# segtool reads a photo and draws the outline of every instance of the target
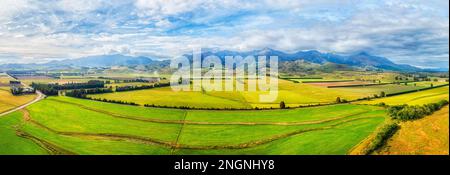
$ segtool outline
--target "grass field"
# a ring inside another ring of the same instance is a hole
[[[19,154],[30,155],[43,154],[47,154],[47,152],[32,141],[24,138],[18,137],[16,134],[16,128],[18,128],[22,125],[23,121],[22,112],[16,112],[10,114],[6,116],[0,117],[0,155],[15,155]]]
[[[382,98],[374,100],[368,101],[362,101],[357,103],[362,104],[378,104],[382,102],[383,102],[388,105],[398,105],[402,104],[415,105],[419,105],[431,103],[435,103],[441,100],[448,100],[449,98],[449,86],[445,86],[443,87],[442,87],[426,90],[421,91],[413,93],[404,94],[390,97]]]
[[[375,130],[376,126],[384,121],[384,118],[380,117],[381,118],[375,118],[359,120],[360,121],[349,122],[332,129],[325,129],[312,132],[308,132],[301,134],[292,136],[277,140],[267,144],[260,145],[255,147],[242,149],[228,149],[206,150],[195,150],[181,149],[174,152],[177,154],[221,154],[250,155],[257,154],[280,155],[346,155],[350,149],[357,144]]]
[[[430,116],[414,121],[410,121],[401,123],[401,129],[388,141],[386,146],[377,153],[380,154],[393,154],[397,155],[400,154],[429,155],[449,155],[449,107],[447,106],[436,112]]]
[[[384,121],[386,115],[383,109],[375,106],[343,105],[338,105],[287,110],[255,111],[218,111],[162,109],[120,105],[63,97],[51,97],[30,106],[23,116],[24,120],[19,120],[22,113],[18,112],[0,119],[0,126],[7,126],[0,132],[8,133],[10,137],[17,137],[11,133],[16,129],[53,154],[345,154]],[[8,121],[14,119],[18,128],[10,128]],[[4,152],[9,152],[10,147],[2,148]],[[20,143],[15,143],[27,147],[31,146]],[[58,105],[58,109],[51,107]],[[20,147],[16,149],[26,149]],[[290,144],[291,148],[287,149]]]

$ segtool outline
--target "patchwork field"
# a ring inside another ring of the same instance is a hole
[[[24,109],[0,118],[0,136],[8,139],[0,139],[0,154],[151,154],[289,154],[302,155],[317,154],[338,155],[347,154],[369,136],[388,119],[384,108],[371,105],[383,102],[389,105],[410,103],[410,105],[432,103],[449,98],[448,86],[367,101],[360,101],[353,104],[325,105],[327,106],[287,109],[259,110],[249,110],[255,108],[278,108],[282,100],[289,107],[306,106],[312,104],[323,104],[334,103],[337,97],[347,100],[352,100],[380,94],[383,90],[387,94],[420,89],[435,85],[442,85],[446,82],[420,82],[397,85],[393,84],[356,87],[326,88],[330,85],[371,83],[369,81],[333,82],[313,83],[296,83],[286,80],[278,79],[278,97],[275,101],[263,103],[258,97],[268,92],[208,91],[203,90],[198,92],[174,91],[169,87],[91,95],[92,98],[115,100],[170,107],[222,108],[220,109],[237,108],[246,110],[191,110],[122,105],[60,96],[47,98]],[[0,111],[11,109],[32,100],[35,96],[12,96],[8,86],[0,87]],[[403,145],[408,138],[403,138],[406,134],[414,135],[412,130],[402,135],[399,143],[393,142],[389,149],[384,149],[382,154],[402,154],[401,150],[415,149],[419,143],[409,143],[414,145]],[[48,83],[85,82],[96,77],[74,77],[59,79],[25,79],[26,83],[37,82]],[[148,85],[149,83],[129,82],[108,84],[104,86],[135,86]],[[256,79],[242,80],[245,88]],[[432,129],[443,123],[441,118],[426,123],[437,122]],[[414,124],[414,127],[424,127],[425,133],[430,134],[424,124]],[[7,83],[9,78],[5,76],[1,80]],[[425,148],[421,153],[428,154],[429,149]],[[402,127],[414,128],[406,124]],[[334,80],[328,77],[328,81]]]
[[[303,106],[311,104],[325,104],[335,102],[337,97],[347,100],[353,100],[363,98],[369,96],[380,95],[381,92],[385,92],[385,94],[397,93],[424,88],[423,86],[411,86],[402,84],[400,85],[393,84],[356,87],[329,88],[321,86],[313,85],[315,83],[294,83],[290,81],[279,79],[278,91],[276,100],[272,102],[261,102],[260,95],[267,95],[268,91],[242,91],[244,92],[234,91],[229,92],[223,91],[181,91],[175,92],[169,87],[132,91],[103,94],[90,95],[90,97],[98,99],[121,100],[121,101],[134,102],[141,105],[152,104],[160,106],[177,107],[181,107],[185,106],[199,108],[231,108],[246,109],[258,107],[259,108],[278,108],[281,101],[285,102],[286,106],[293,107]],[[246,88],[249,82],[254,80],[246,80],[244,84]],[[353,82],[343,82],[346,83],[355,83]]]
[[[0,126],[6,126],[8,122],[14,122],[15,127],[7,127],[0,130],[1,134],[6,133],[18,140],[22,138],[28,138],[39,145],[38,149],[34,144],[17,142],[20,146],[16,148],[2,147],[6,153],[10,149],[26,149],[40,155],[43,147],[48,153],[55,154],[345,154],[354,146],[372,132],[380,124],[385,120],[386,114],[382,108],[371,106],[347,105],[341,105],[285,110],[255,111],[220,111],[184,110],[149,108],[105,103],[64,97],[50,97],[27,108],[28,111],[18,112],[5,116],[0,121]],[[22,137],[12,135],[14,130]],[[56,105],[60,107],[51,108]]]
[[[148,104],[152,104],[164,106],[187,106],[201,108],[251,108],[255,107],[268,108],[279,108],[279,102],[284,101],[287,106],[296,107],[302,105],[334,102],[338,96],[344,99],[355,99],[365,97],[366,94],[347,91],[341,91],[337,89],[331,89],[324,87],[320,87],[312,85],[295,83],[284,80],[279,80],[279,85],[278,98],[272,102],[260,102],[260,95],[268,94],[268,92],[262,91],[256,91],[252,92],[246,91],[242,92],[234,91],[230,92],[218,91],[206,92],[208,91],[189,91],[191,92],[183,91],[175,92],[169,87],[151,89],[135,91],[120,92],[105,94],[91,95],[89,96],[95,98],[128,101],[135,102],[141,105]]]
[[[376,154],[396,154],[394,155],[402,154],[425,155],[449,155],[449,107],[447,106],[436,112],[432,115],[415,121],[410,121],[401,123],[401,129],[388,141],[386,146]]]
[[[413,93],[404,94],[390,97],[382,98],[374,100],[357,102],[359,103],[357,104],[378,104],[382,102],[383,102],[388,105],[399,105],[403,104],[414,105],[421,105],[431,103],[435,103],[441,100],[448,100],[449,98],[449,86],[445,86],[443,87],[442,87],[426,90],[421,91]]]

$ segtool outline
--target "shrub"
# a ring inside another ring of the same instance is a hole
[[[280,102],[280,107],[281,109],[285,109],[286,107],[285,102],[283,101]]]
[[[387,94],[383,91],[381,91],[380,96],[381,97],[385,97],[386,95]]]
[[[399,128],[400,126],[396,123],[388,123],[383,126],[376,135],[372,142],[367,146],[364,152],[366,153],[364,154],[370,154],[374,152],[376,150],[382,147],[390,137],[392,137]]]
[[[402,105],[392,106],[388,108],[388,113],[393,119],[404,120],[413,120],[422,118],[425,116],[430,115],[434,112],[441,109],[441,108],[449,103],[447,100],[441,100],[440,102],[427,104],[420,106],[414,106]]]

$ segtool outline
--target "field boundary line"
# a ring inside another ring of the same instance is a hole
[[[59,100],[53,99],[48,100],[56,101],[69,104],[78,106],[84,109],[96,112],[114,117],[119,118],[139,121],[156,123],[169,124],[179,124],[202,125],[242,125],[246,126],[263,125],[268,125],[291,126],[305,125],[314,124],[318,124],[330,122],[337,120],[346,118],[374,111],[375,110],[367,110],[355,113],[353,113],[343,116],[320,120],[307,121],[297,122],[212,122],[190,121],[184,119],[182,120],[172,120],[154,119],[137,116],[129,116],[115,113],[103,110],[93,108],[85,106],[80,104]]]
[[[189,114],[187,113],[189,112],[185,111],[183,119],[183,124],[181,126],[179,131],[175,142],[175,146],[171,148],[171,152],[172,156],[175,150],[178,145],[179,139],[180,138],[184,127],[186,123],[185,123],[187,115]]]
[[[24,131],[20,128],[22,126],[17,126],[16,131],[16,135],[23,138],[30,140],[43,149],[48,153],[52,155],[74,155],[76,154],[72,152],[62,148],[56,145],[46,141],[38,138]],[[30,116],[28,110],[24,109],[21,109],[22,114],[24,122],[26,122],[30,120]]]
[[[67,132],[57,131],[31,119],[30,118],[29,122],[39,127],[51,132],[61,135],[79,137],[92,137],[104,139],[109,139],[118,140],[116,139],[124,140],[132,142],[162,146],[177,149],[184,149],[203,150],[226,149],[241,149],[250,148],[269,143],[278,140],[308,132],[331,129],[336,127],[342,124],[348,123],[354,121],[367,119],[374,118],[378,118],[381,116],[373,116],[369,117],[363,117],[350,119],[346,120],[327,126],[315,128],[306,129],[302,129],[295,131],[282,134],[275,135],[271,137],[263,139],[251,141],[233,145],[210,145],[206,146],[194,145],[187,145],[175,143],[171,142],[163,141],[156,139],[145,137],[121,134],[101,133],[89,133]]]

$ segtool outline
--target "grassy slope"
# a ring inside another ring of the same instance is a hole
[[[60,135],[44,130],[33,125],[28,123],[23,128],[24,131],[38,138],[46,141],[52,144],[57,145],[62,148],[68,150],[77,154],[88,155],[112,155],[110,154],[119,155],[144,155],[167,154],[171,153],[169,148],[162,147],[155,145],[147,145],[136,143],[118,140],[113,140],[91,139],[81,138],[69,136],[64,136]]]
[[[32,119],[48,127],[58,131],[71,132],[98,133],[102,133],[123,134],[136,136],[149,137],[161,140],[170,141],[174,141],[177,137],[176,133],[178,132],[181,125],[177,124],[162,124],[145,122],[112,117],[105,114],[80,108],[74,105],[64,104],[49,100],[45,100],[34,104],[27,108],[30,112]],[[59,106],[56,108],[53,106]]]
[[[194,145],[232,145],[241,144],[249,142],[256,141],[264,139],[268,139],[275,135],[279,135],[285,133],[294,132],[300,130],[319,128],[329,126],[333,124],[337,124],[341,122],[345,122],[350,119],[365,117],[378,117],[383,118],[385,115],[384,111],[375,111],[366,113],[348,117],[344,119],[340,119],[318,124],[309,124],[294,126],[265,125],[246,126],[232,125],[191,125],[187,124],[184,126],[182,134],[180,138],[180,143]]]
[[[342,117],[346,116],[379,109],[381,109],[377,107],[369,106],[345,105],[334,105],[330,106],[326,106],[310,108],[301,108],[295,109],[281,110],[241,111],[213,111],[214,115],[212,116],[210,111],[189,111],[186,120],[193,121],[223,122],[291,122],[314,121]]]
[[[376,107],[345,105],[292,110],[260,111],[264,119],[260,121],[273,121],[278,117],[287,116],[285,121],[316,121],[322,119],[335,118],[339,111],[350,111],[357,112],[359,107],[364,108],[360,112],[372,111],[368,113],[352,116],[323,124],[312,124],[296,126],[285,126],[263,125],[252,126],[230,125],[194,125],[186,124],[179,140],[181,144],[206,146],[211,145],[220,145],[244,143],[261,139],[266,139],[272,136],[302,129],[326,126],[347,119],[359,117],[376,117],[372,118],[348,122],[360,125],[362,121],[370,121],[366,124],[377,126],[384,119],[385,113]],[[37,121],[53,129],[60,131],[99,133],[111,133],[132,135],[159,139],[173,142],[180,129],[177,124],[161,124],[116,118],[101,113],[83,109],[78,105],[66,104],[50,99],[66,100],[81,104],[84,102],[92,107],[97,108],[116,110],[124,105],[111,104],[61,97],[51,97],[51,98],[32,105],[29,109],[32,119]],[[24,127],[24,131],[36,137],[78,154],[170,154],[170,148],[154,145],[146,145],[135,142],[99,139],[97,138],[57,135],[28,122]],[[309,154],[320,152],[324,154],[344,154],[354,145],[364,138],[366,130],[359,132],[345,134],[338,129],[331,129],[327,131],[314,131],[305,135],[317,133],[315,140],[323,137],[328,138],[328,133],[344,134],[342,138],[326,139],[341,145],[327,152],[325,148],[321,150],[315,150],[307,146],[314,143],[301,139],[301,146],[295,146],[290,150],[282,149],[278,150],[267,150],[268,144],[273,149],[278,147],[272,144],[287,140],[295,140],[285,142],[300,142],[295,137],[306,137],[302,134],[278,140],[272,143],[246,149],[248,154]],[[144,114],[143,110],[161,110],[167,112],[168,109],[152,109],[141,107],[128,106],[121,112],[131,112],[127,115],[135,115]],[[252,114],[248,111],[231,111],[236,114],[235,119],[226,121],[259,121],[256,119],[243,119]],[[218,120],[209,118],[201,115],[197,118],[191,118],[201,121],[225,121],[233,116],[224,111],[214,111],[219,113],[224,112],[224,118]],[[202,153],[235,154],[226,150],[210,150]],[[194,114],[206,111],[190,111]],[[316,114],[317,118],[308,117]],[[196,153],[183,151],[187,154]],[[58,104],[58,108],[52,108]],[[288,111],[294,111],[292,115]],[[354,130],[358,128],[353,126]],[[253,118],[258,116],[250,116]]]
[[[8,115],[0,117],[0,155],[11,154],[11,155],[24,154],[29,155],[42,154],[46,154],[47,152],[36,144],[30,140],[16,136],[16,128],[20,126],[22,121],[22,112],[15,112]]]
[[[185,114],[184,110],[169,109],[157,108],[151,108],[139,107],[127,105],[119,105],[111,103],[107,103],[90,100],[86,100],[68,97],[64,97],[48,97],[49,100],[57,100],[54,102],[68,102],[72,104],[77,104],[81,106],[79,107],[85,106],[91,108],[103,110],[118,114],[134,116],[138,116],[146,118],[156,119],[175,120],[182,120]]]
[[[176,152],[178,154],[260,154],[283,155],[308,155],[325,154],[340,155],[345,154],[355,145],[370,134],[378,125],[384,121],[384,117],[380,117],[378,118],[372,118],[350,122],[339,126],[333,129],[309,132],[297,135],[274,141],[270,143],[251,148],[241,149],[204,150],[189,150],[183,149]]]
[[[449,99],[449,86],[444,86],[446,87],[442,87],[413,93],[403,94],[401,95],[384,98],[377,99],[375,100],[358,102],[361,104],[377,104],[383,102],[389,105],[409,104],[410,105],[419,105],[431,103],[435,103],[441,100]]]
[[[410,121],[401,123],[401,129],[388,141],[387,145],[377,154],[426,154],[434,154],[449,155],[449,108],[448,106],[436,112],[432,115],[415,121]]]

